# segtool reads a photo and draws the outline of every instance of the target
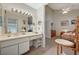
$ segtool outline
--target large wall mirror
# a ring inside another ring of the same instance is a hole
[[[8,32],[13,33],[19,32],[18,31],[18,23],[17,19],[8,18]]]
[[[33,32],[33,17],[30,15],[28,15],[28,32]]]
[[[0,16],[0,33],[2,30],[2,16]]]
[[[2,34],[3,30],[2,32],[3,27],[3,23],[2,16],[2,9],[0,7],[0,34]]]

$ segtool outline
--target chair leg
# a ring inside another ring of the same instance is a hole
[[[61,48],[61,55],[63,51],[62,45]]]
[[[57,44],[57,55],[59,55],[59,44]]]
[[[75,55],[77,55],[77,51],[75,49],[74,54]]]
[[[77,55],[78,47],[78,43],[76,43],[74,53],[74,55]]]
[[[77,55],[77,53],[79,50],[79,42],[76,42],[74,53],[74,55]]]

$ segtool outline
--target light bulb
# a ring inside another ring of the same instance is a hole
[[[16,10],[14,7],[13,9],[14,13]]]
[[[64,11],[61,13],[65,14],[69,12],[68,11]]]
[[[61,13],[65,14],[69,12],[70,10],[70,8],[66,8],[61,10],[64,12]]]

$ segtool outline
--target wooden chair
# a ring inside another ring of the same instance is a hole
[[[60,39],[56,39],[55,41],[57,44],[57,53],[58,55],[60,51],[62,54],[62,49],[63,51],[62,46],[69,47],[71,47],[74,52],[74,55],[78,54],[76,53],[79,52],[79,16],[77,16],[76,20],[76,24],[74,32],[75,32],[75,35],[72,36],[74,42],[68,41],[69,40]],[[61,49],[60,50],[60,48],[61,48]]]
[[[61,52],[62,55],[63,51],[63,45],[65,47],[69,47],[74,48],[74,44],[75,45],[73,42],[63,39],[56,39],[55,41],[57,44],[57,54],[58,56]],[[74,53],[75,55],[75,50]]]

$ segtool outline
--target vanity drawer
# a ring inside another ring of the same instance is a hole
[[[27,41],[29,39],[25,38],[17,38],[19,39],[14,39],[1,42],[0,45],[1,43],[1,48],[4,47],[16,44]]]
[[[37,35],[36,38],[42,38],[42,35]]]
[[[37,38],[42,38],[42,35],[38,35]]]
[[[12,45],[14,46],[10,46],[3,48],[1,48],[1,55],[18,55],[18,45]]]
[[[22,42],[29,41],[29,38],[27,37],[23,38],[20,38],[18,42],[21,43]]]
[[[32,36],[31,39],[32,40],[40,38],[42,38],[42,35],[35,35],[37,36]]]
[[[1,42],[0,45],[1,43],[1,48],[5,47],[15,44],[19,43],[18,42],[18,40],[14,39],[13,40],[9,40]]]

